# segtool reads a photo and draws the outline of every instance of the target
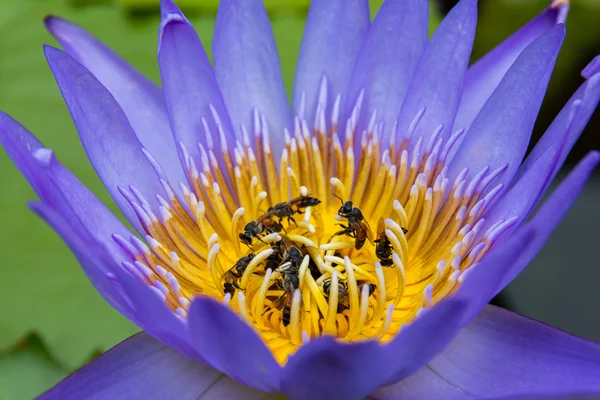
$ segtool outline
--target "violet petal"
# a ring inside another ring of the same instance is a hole
[[[57,161],[52,151],[46,148],[28,131],[8,115],[0,113],[0,142],[6,150],[9,156],[27,179],[37,194],[43,202],[58,212],[80,236],[89,236],[104,246],[111,254],[114,260],[122,260],[124,256],[122,251],[111,238],[111,234],[118,234],[124,237],[128,237],[132,234],[93,193],[88,189],[68,170]]]
[[[546,8],[547,9],[479,60],[469,68],[465,76],[463,94],[454,125],[456,130],[463,128],[467,130],[487,100],[495,90],[506,73],[522,51],[533,41],[547,32],[559,23],[564,23],[563,12],[569,6],[563,5]]]
[[[451,298],[427,310],[408,326],[402,328],[399,334],[387,345],[382,346],[383,363],[386,367],[386,378],[382,385],[389,385],[405,378],[421,368],[447,346],[460,328],[463,317],[469,305],[464,300]]]
[[[240,125],[244,125],[249,133],[255,129],[253,121],[255,108],[266,118],[272,143],[274,156],[278,159],[284,146],[284,128],[291,128],[291,115],[283,82],[277,49],[270,22],[263,4],[259,1],[235,0],[220,1],[213,41],[213,53],[216,77],[220,87],[235,130],[241,138]]]
[[[387,367],[382,362],[381,350],[378,344],[372,341],[348,344],[339,342],[331,337],[322,337],[311,341],[300,348],[297,353],[290,357],[283,371],[281,386],[282,393],[296,400],[307,400],[314,399],[316,394],[324,399],[335,399],[360,400],[376,388],[381,385]]]
[[[348,93],[347,112],[350,113],[360,92],[364,89],[365,99],[362,106],[363,116],[356,131],[361,132],[366,128],[373,112],[377,111],[377,121],[385,124],[384,144],[387,139],[400,110],[417,64],[427,44],[428,32],[428,3],[420,0],[388,0],[383,3],[369,30],[353,73]]]
[[[392,385],[382,387],[369,395],[368,400],[429,400],[433,399],[456,400],[482,400],[482,398],[467,393],[449,383],[441,377],[427,366],[425,366],[410,376]]]
[[[132,321],[136,323],[138,322],[135,315],[135,311],[125,293],[121,289],[120,285],[109,277],[118,273],[114,267],[115,265],[106,254],[105,250],[83,233],[73,228],[65,218],[60,213],[44,203],[30,203],[29,207],[49,225],[53,229],[58,233],[74,254],[89,279],[96,289],[109,304],[122,314]]]
[[[163,191],[155,172],[142,152],[142,146],[135,135],[127,118],[109,91],[86,69],[69,55],[58,49],[45,45],[44,52],[78,131],[83,146],[93,166],[122,212],[140,233],[144,233],[139,221],[127,200],[122,196],[117,187],[134,184],[150,204],[158,206],[154,195]]]
[[[171,182],[176,184],[186,180],[183,172],[169,123],[163,94],[161,90],[153,83],[100,41],[80,27],[70,22],[54,16],[50,16],[45,19],[46,27],[60,43],[65,51],[91,72],[114,97],[125,114],[142,145],[154,156]]]
[[[528,399],[571,399],[600,394],[600,381],[596,378],[600,372],[600,346],[527,318],[493,306],[487,306],[481,314],[461,331],[450,345],[428,365],[409,377],[393,385],[379,389],[368,397],[373,400],[427,400],[436,398],[452,400],[501,399],[523,400]]]
[[[492,171],[508,162],[508,166],[500,178],[505,182],[510,182],[524,156],[539,109],[541,105],[554,64],[565,34],[564,25],[558,25],[546,34],[537,39],[524,50],[510,68],[499,85],[487,101],[473,122],[454,158],[450,167],[449,178],[451,182],[463,168],[468,167],[472,177],[488,165]]]
[[[186,358],[167,346],[157,341],[147,334],[143,332],[128,338],[61,382],[56,386],[41,396],[41,400],[96,399],[186,399],[209,400],[234,399],[266,399],[265,394],[243,386],[214,370]]]
[[[594,112],[600,100],[600,74],[596,74],[583,83],[559,113],[524,161],[517,172],[513,181],[516,182],[523,177],[531,166],[549,147],[558,142],[563,140],[562,137],[566,134],[565,142],[560,154],[557,164],[551,174],[551,180],[555,176],[561,166],[572,148],[582,133]],[[578,108],[577,114],[573,117],[574,107]]]
[[[310,7],[298,59],[293,92],[293,110],[294,114],[300,114],[303,92],[305,93],[305,111],[303,116],[311,128],[318,101],[320,84],[323,76],[327,77],[329,98],[328,105],[328,115],[335,97],[341,94],[341,105],[346,103],[348,86],[350,82],[354,66],[370,25],[368,0],[312,0]]]
[[[407,132],[410,125],[417,114],[425,107],[425,112],[413,135],[413,142],[422,135],[426,144],[438,127],[444,125],[440,137],[448,137],[451,131],[458,106],[460,102],[464,77],[471,52],[475,32],[477,17],[477,0],[461,0],[450,12],[440,24],[431,39],[418,63],[398,118],[398,132]],[[400,137],[396,142],[400,142]]]
[[[161,0],[162,21],[159,30],[158,59],[167,108],[172,129],[177,143],[181,143],[194,161],[200,160],[201,155],[198,144],[208,148],[214,147],[218,158],[223,166],[223,151],[233,150],[235,143],[235,135],[230,118],[214,73],[201,42],[191,24],[171,0]],[[211,107],[218,117],[218,122],[214,117]],[[208,132],[205,131],[203,120],[208,128]],[[187,160],[182,159],[182,164],[186,166]],[[183,157],[181,150],[179,155]]]
[[[556,227],[573,204],[579,195],[593,171],[600,161],[600,152],[592,151],[582,160],[578,164],[572,172],[567,176],[542,205],[530,222],[525,225],[525,227],[530,227],[537,232],[535,239],[520,256],[516,262],[511,264],[506,270],[504,276],[494,294],[501,290],[525,268],[539,251]]]
[[[206,361],[209,365],[233,378],[237,381],[261,391],[270,392],[276,391],[279,385],[279,379],[281,368],[256,332],[236,314],[228,308],[211,298],[205,297],[197,297],[192,303],[188,312],[188,317],[191,340],[196,350]]]
[[[592,76],[600,72],[600,55],[598,55],[583,69],[581,73],[583,77],[587,79],[591,79]]]
[[[600,345],[571,335],[539,322],[497,307],[488,306],[481,314],[462,330],[449,347],[430,363],[429,367],[451,384],[469,393],[490,398],[514,396],[531,397],[547,395],[561,396],[570,395],[575,399],[579,395],[600,395]]]

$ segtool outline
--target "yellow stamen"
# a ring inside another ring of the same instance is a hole
[[[386,128],[375,111],[367,122],[361,119],[362,94],[356,102],[348,121],[340,121],[341,95],[332,104],[327,97],[326,79],[321,85],[313,130],[303,118],[295,118],[292,132],[272,132],[284,136],[285,146],[279,159],[273,152],[266,118],[256,109],[253,114],[253,132],[243,129],[234,147],[229,148],[222,125],[217,124],[222,153],[215,156],[211,142],[199,148],[199,159],[193,159],[181,145],[188,184],[180,184],[180,198],[166,181],[160,180],[167,197],[156,196],[160,206],[154,210],[136,189],[124,193],[146,232],[146,245],[138,238],[131,238],[135,260],[124,267],[152,288],[178,317],[186,320],[189,307],[196,296],[210,296],[221,301],[257,331],[281,365],[303,344],[318,336],[331,335],[347,343],[372,339],[386,344],[406,325],[444,299],[455,294],[468,270],[486,256],[500,235],[512,226],[515,220],[491,221],[489,231],[483,232],[485,212],[504,187],[495,180],[501,170],[463,171],[450,182],[445,159],[462,133],[453,135],[447,145],[438,127],[432,139],[411,137],[425,110],[420,111],[406,133],[394,125],[388,147]],[[333,108],[332,116],[325,111]]]

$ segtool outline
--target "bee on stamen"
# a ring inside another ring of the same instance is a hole
[[[344,310],[349,308],[349,288],[346,280],[338,280],[338,308],[337,312],[341,314]],[[369,297],[374,293],[376,289],[376,285],[367,283],[363,281],[357,281],[359,295],[362,291],[362,287],[366,285],[368,287]],[[331,278],[328,278],[323,281],[323,292],[328,299],[331,289]]]
[[[273,219],[273,214],[268,212],[256,220],[248,223],[244,228],[244,232],[239,234],[240,241],[246,245],[251,246],[254,238],[255,238],[264,243],[266,243],[261,238],[261,234],[268,234],[276,232],[280,232],[283,230],[283,226],[278,222]]]
[[[307,196],[301,196],[286,202],[281,202],[276,204],[268,209],[267,212],[279,218],[279,223],[281,223],[282,219],[286,218],[288,222],[297,225],[296,221],[293,217],[294,214],[303,214],[305,209],[311,206],[316,206],[322,202],[318,199],[313,197]]]
[[[354,207],[352,201],[348,201],[344,202],[340,197],[334,194],[342,203],[342,205],[338,211],[338,215],[347,220],[347,225],[339,224],[343,229],[332,236],[332,238],[339,235],[346,235],[355,239],[355,249],[358,250],[362,248],[366,240],[373,243],[373,235],[370,227],[363,215],[361,210],[357,207]]]
[[[302,251],[292,243],[283,239],[280,245],[284,248],[281,263],[275,270],[281,275],[282,279],[275,282],[275,286],[285,291],[278,299],[273,302],[272,307],[266,307],[265,312],[273,308],[281,309],[283,304],[282,315],[282,322],[284,326],[288,326],[291,319],[291,307],[295,290],[300,287],[299,271],[300,265],[304,257]]]
[[[239,279],[241,279],[245,271],[249,264],[255,256],[254,254],[250,254],[242,257],[223,275],[222,279],[224,279],[224,293],[233,295],[236,289],[241,289],[238,284]]]

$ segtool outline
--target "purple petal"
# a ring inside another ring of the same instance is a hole
[[[497,289],[499,284],[505,277],[509,268],[527,251],[529,247],[535,240],[539,234],[532,226],[525,226],[520,229],[511,235],[507,241],[498,243],[492,249],[479,263],[474,265],[459,278],[461,284],[455,298],[463,299],[468,302],[469,306],[467,311],[464,316],[462,323],[463,326],[470,322],[485,306],[497,293]]]
[[[265,116],[271,134],[274,153],[278,158],[284,146],[283,134],[284,128],[290,128],[291,116],[280,67],[278,54],[269,19],[262,1],[224,0],[219,5],[213,41],[213,53],[216,76],[234,127],[237,131],[238,137],[241,137],[240,125],[244,125],[250,133],[253,129],[253,116],[255,108]]]
[[[488,165],[492,171],[508,162],[508,167],[502,176],[503,181],[510,182],[523,158],[528,145],[532,129],[542,102],[555,60],[565,35],[564,25],[558,25],[543,36],[537,39],[524,50],[508,71],[473,122],[452,162],[449,178],[451,181],[464,167],[468,167],[472,177]]]
[[[463,94],[454,125],[456,130],[463,128],[467,130],[487,100],[498,86],[505,74],[523,50],[533,41],[546,33],[558,24],[564,22],[564,15],[568,5],[550,7],[478,61],[468,69],[465,78]]]
[[[548,148],[554,145],[558,142],[564,141],[564,145],[561,150],[557,163],[554,169],[551,173],[550,179],[553,179],[569,153],[571,149],[582,133],[595,110],[600,99],[600,74],[596,74],[584,83],[569,100],[531,152],[522,164],[513,180],[514,184],[524,177],[532,166],[542,154],[546,152]],[[575,108],[577,111],[574,116]]]
[[[119,344],[64,380],[39,398],[43,400],[60,399],[119,399],[130,398],[219,400],[224,399],[266,399],[265,394],[243,386],[212,369],[188,359],[142,332],[133,336]]]
[[[152,167],[141,151],[142,147],[126,117],[113,97],[92,74],[69,55],[58,49],[45,45],[44,52],[77,128],[84,148],[92,164],[120,209],[139,232],[143,232],[138,219],[126,199],[119,193],[117,186],[127,186],[133,183],[151,205],[157,205],[155,194],[164,192]]]
[[[208,58],[194,29],[190,23],[171,0],[161,0],[162,21],[159,30],[158,58],[164,92],[171,125],[177,143],[182,143],[193,160],[200,160],[199,143],[210,149],[214,141],[223,152],[234,147],[235,135],[227,109]],[[221,160],[222,152],[218,150],[216,156]],[[208,132],[205,131],[203,121],[208,125]],[[184,166],[188,160],[182,160]]]
[[[600,99],[600,74],[597,74],[583,84],[571,98],[567,104],[559,114],[518,170],[509,189],[486,216],[487,221],[496,221],[514,216],[520,217],[519,223],[524,220],[538,202],[558,171],[573,145],[579,137],[593,114]]]
[[[377,120],[384,122],[388,138],[393,124],[397,117],[406,94],[418,61],[426,46],[428,35],[428,3],[420,0],[387,0],[382,6],[369,30],[353,73],[348,94],[347,111],[351,114],[354,103],[360,92],[364,89],[365,99],[362,108],[365,114],[357,131],[362,132],[374,112],[377,111]]]
[[[103,249],[98,244],[85,235],[85,233],[74,229],[66,219],[48,205],[41,203],[30,203],[29,207],[60,235],[63,240],[75,255],[82,268],[96,289],[109,304],[122,314],[132,321],[137,323],[135,313],[127,297],[120,289],[119,285],[108,277],[115,272],[114,264]]]
[[[347,99],[347,91],[352,75],[353,69],[367,33],[370,22],[368,0],[312,0],[308,15],[297,66],[293,94],[293,111],[297,114],[301,114],[303,92],[305,95],[304,117],[312,128],[315,111],[318,103],[320,82],[323,76],[327,77],[329,98],[327,111],[331,110],[333,100],[336,96],[341,95],[341,105],[345,104]]]
[[[477,16],[477,0],[461,0],[450,12],[438,27],[427,46],[418,64],[398,118],[398,132],[407,132],[410,125],[416,115],[426,106],[426,111],[414,134],[415,139],[423,135],[426,143],[440,125],[444,125],[440,137],[447,137],[450,133],[461,97],[464,76],[471,52],[475,32]]]
[[[352,344],[340,343],[329,337],[314,340],[300,348],[297,353],[290,357],[284,369],[282,379],[282,392],[293,399],[312,399],[317,392],[324,398],[347,399],[361,399],[378,387],[395,382],[411,374],[430,360],[449,343],[462,319],[462,313],[467,305],[461,301],[451,299],[429,310],[412,324],[402,329],[399,335],[389,344],[381,346],[371,341]]]
[[[582,71],[582,76],[587,79],[591,79],[592,76],[600,72],[600,55],[597,55]]]
[[[188,313],[191,340],[197,351],[212,367],[228,375],[237,381],[261,391],[270,392],[276,391],[278,387],[281,368],[256,332],[237,315],[220,303],[211,298],[199,297],[193,301]]]
[[[171,182],[177,183],[185,180],[170,127],[163,95],[160,89],[153,83],[106,46],[79,26],[57,17],[50,16],[45,19],[46,27],[62,45],[65,51],[91,72],[114,97],[125,114],[142,145],[154,156]]]
[[[481,400],[481,398],[467,393],[451,384],[428,367],[425,366],[410,376],[392,385],[380,388],[375,392],[370,394],[368,398],[371,400],[428,400],[434,399],[455,400]]]
[[[515,262],[511,264],[506,270],[505,274],[494,294],[501,290],[520,273],[525,266],[530,262],[539,251],[563,217],[576,200],[593,171],[600,161],[600,153],[595,150],[586,156],[551,195],[544,203],[529,223],[524,227],[530,227],[537,232],[535,239],[526,249]]]
[[[517,217],[516,225],[520,225],[527,217],[541,198],[552,179],[552,173],[557,166],[560,154],[562,148],[561,143],[558,143],[551,147],[532,164],[525,175],[500,198],[490,211],[485,214],[486,221],[483,226],[482,231],[486,231],[492,225],[498,221],[512,219],[510,218]]]
[[[337,342],[333,337],[322,337],[302,346],[297,353],[290,357],[283,371],[281,386],[281,392],[292,399],[303,400],[314,399],[316,394],[323,399],[361,399],[382,384],[387,365],[382,364],[382,353],[378,344],[372,341],[350,344]]]
[[[401,329],[400,333],[388,344],[383,346],[382,352],[386,374],[386,378],[383,385],[388,385],[400,381],[421,368],[448,345],[461,326],[461,322],[468,307],[467,303],[460,299],[451,298],[427,310],[410,325]]]
[[[126,293],[135,311],[135,321],[138,326],[156,339],[176,350],[192,360],[206,364],[205,360],[198,353],[193,347],[185,321],[175,314],[160,295],[144,282],[136,277],[129,274],[122,273],[117,276],[118,283],[122,286],[123,293]]]
[[[489,306],[472,323],[466,326],[448,348],[428,366],[449,383],[468,393],[487,398],[510,396],[534,396],[553,395],[558,396],[575,395],[600,395],[600,345],[573,336],[541,323],[493,306]]]
[[[6,114],[0,113],[0,142],[5,148],[9,156],[24,175],[43,202],[58,212],[79,235],[92,237],[96,241],[104,246],[115,260],[122,260],[124,256],[122,251],[111,238],[111,234],[118,234],[127,238],[132,234],[76,177],[56,160],[52,151],[45,148],[35,137],[16,121]]]

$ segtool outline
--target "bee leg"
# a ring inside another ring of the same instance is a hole
[[[263,240],[262,239],[260,236],[256,235],[255,238],[259,240],[261,242],[265,244],[269,244]]]
[[[288,224],[289,224],[293,223],[296,227],[298,226],[296,221],[295,220],[295,219],[290,216],[287,216]]]
[[[271,310],[271,309],[272,308],[267,306],[261,315],[261,316],[265,314],[266,313]]]

